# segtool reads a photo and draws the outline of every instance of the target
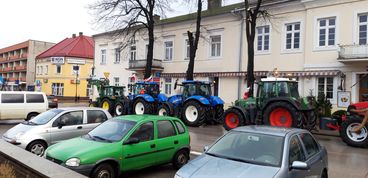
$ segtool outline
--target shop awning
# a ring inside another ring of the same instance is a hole
[[[314,76],[334,76],[338,75],[342,72],[338,70],[317,70],[313,71],[279,71],[278,73],[280,77],[295,77]],[[248,72],[242,71],[244,72],[202,72],[194,73],[194,77],[246,77],[247,73]],[[186,74],[187,73],[162,73],[161,76],[163,78],[185,78]],[[270,71],[255,71],[254,74],[257,77],[264,77],[269,76],[273,73]]]

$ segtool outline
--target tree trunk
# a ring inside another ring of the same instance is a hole
[[[148,34],[149,38],[148,48],[147,55],[144,77],[144,79],[145,79],[149,78],[152,74],[152,68],[153,58],[154,40],[154,26],[153,21],[151,22],[149,22]]]

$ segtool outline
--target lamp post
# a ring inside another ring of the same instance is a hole
[[[73,69],[76,75],[75,86],[76,84],[75,91],[75,102],[77,102],[77,89],[78,85],[79,73],[79,66],[77,65],[72,67],[74,68]]]

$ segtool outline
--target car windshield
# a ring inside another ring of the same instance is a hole
[[[227,134],[214,144],[206,153],[206,154],[221,158],[254,164],[279,167],[281,166],[282,153],[283,147],[283,137],[252,133],[232,131]]]
[[[132,121],[117,119],[111,119],[101,124],[87,134],[84,138],[88,138],[96,141],[109,142],[116,142],[121,140],[129,131],[136,123],[137,122]]]
[[[64,110],[56,109],[51,109],[53,110],[49,110],[38,115],[32,119],[28,121],[23,122],[23,124],[32,125],[42,125],[48,123],[50,120],[63,111]]]

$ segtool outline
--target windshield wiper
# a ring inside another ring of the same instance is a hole
[[[212,154],[214,153],[209,153],[207,152],[206,154],[216,157],[217,157],[230,160],[241,162],[248,163],[253,163],[251,161],[243,160],[245,159],[234,158],[222,155]]]
[[[112,141],[108,139],[101,137],[97,136],[93,136],[93,138],[96,138],[100,140],[106,141],[111,143]]]

